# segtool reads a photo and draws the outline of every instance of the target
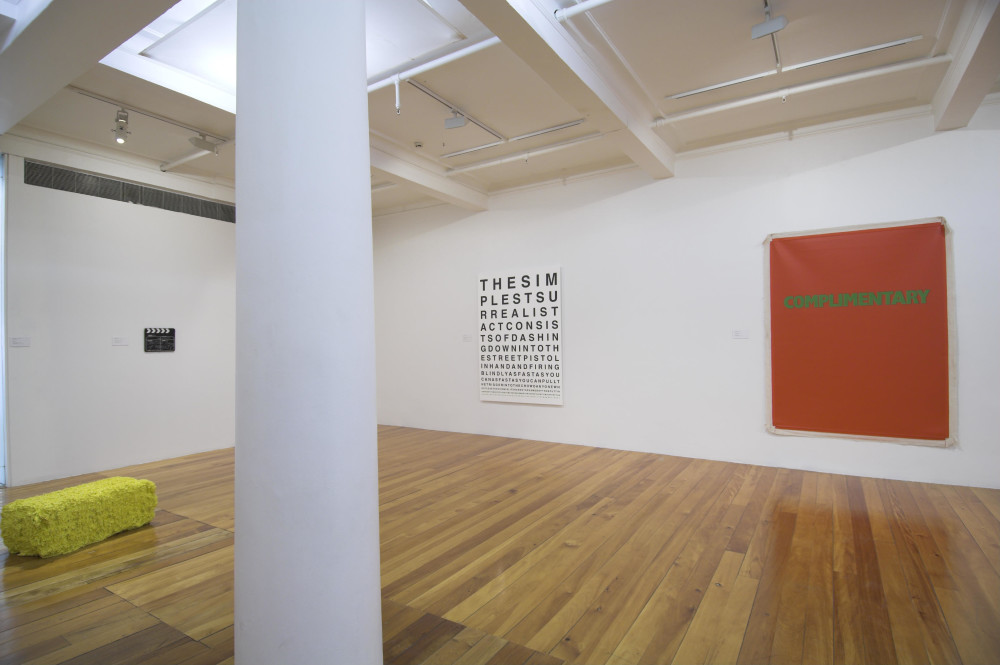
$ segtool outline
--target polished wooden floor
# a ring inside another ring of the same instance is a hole
[[[384,653],[386,663],[612,663],[1000,663],[1000,491],[823,474],[530,441],[385,427],[379,429]],[[157,481],[161,503],[154,524],[63,557],[44,561],[3,554],[3,593],[0,608],[0,663],[232,663],[232,450],[6,491],[6,500],[121,472]]]
[[[157,484],[159,503],[154,521],[149,526],[122,534],[65,556],[48,559],[15,556],[2,549],[3,576],[0,600],[0,665],[26,664],[87,663],[110,665],[122,663],[203,664],[233,663],[233,453],[230,449],[63,480],[3,490],[3,502],[119,474],[149,479]]]

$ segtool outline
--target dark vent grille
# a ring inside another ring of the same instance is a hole
[[[24,181],[28,184],[118,201],[138,204],[218,220],[235,223],[235,206],[140,185],[25,160]]]

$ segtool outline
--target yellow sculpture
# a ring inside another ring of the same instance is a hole
[[[4,543],[13,554],[48,557],[69,553],[125,530],[137,528],[152,521],[157,503],[156,486],[152,481],[123,477],[113,477],[11,502],[3,507],[0,516],[0,529]]]

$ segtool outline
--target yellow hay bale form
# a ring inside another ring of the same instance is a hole
[[[137,528],[152,521],[157,503],[156,486],[152,481],[123,477],[113,477],[11,502],[3,507],[0,516],[0,528],[4,543],[13,554],[48,557],[69,553],[125,530]]]

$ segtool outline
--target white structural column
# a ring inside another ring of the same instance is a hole
[[[237,369],[235,607],[236,661],[242,665],[290,663],[382,663],[381,647],[372,253],[363,0],[304,0],[291,3],[275,0],[247,0],[238,7],[237,224],[236,365]]]

